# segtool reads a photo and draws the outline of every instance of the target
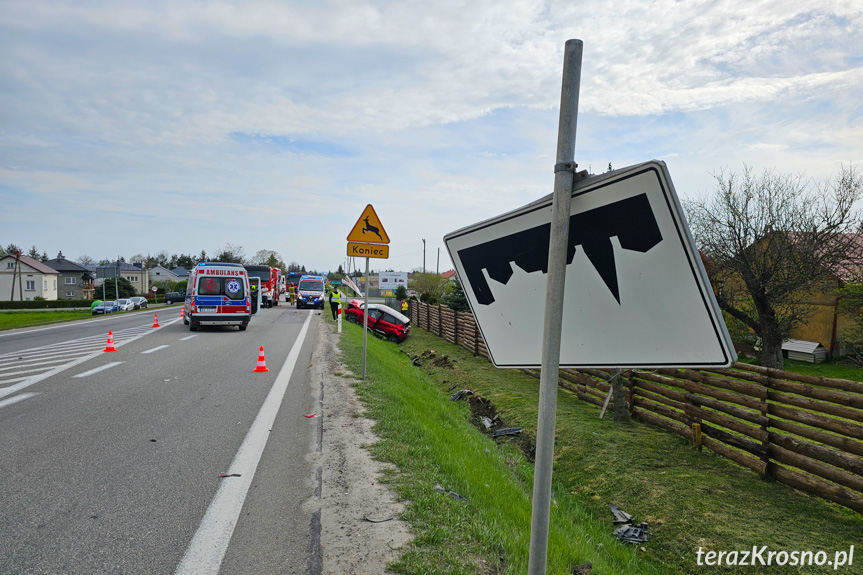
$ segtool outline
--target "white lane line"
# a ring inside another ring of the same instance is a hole
[[[217,575],[226,552],[256,470],[277,414],[282,402],[313,314],[309,313],[297,338],[269,393],[226,474],[238,473],[241,477],[231,477],[223,480],[174,575]]]
[[[114,367],[123,363],[121,360],[117,362],[111,362],[99,367],[90,370],[73,376],[71,377],[77,378],[81,378],[89,376]]]
[[[38,392],[31,392],[18,395],[2,401],[0,401],[0,408],[10,405],[29,398],[39,394]]]
[[[145,351],[141,352],[143,354],[147,354],[151,353],[170,347],[169,345],[161,345],[156,347],[155,347]]]
[[[180,341],[184,341],[189,340],[198,336],[198,334],[194,334],[190,335],[180,339]]]

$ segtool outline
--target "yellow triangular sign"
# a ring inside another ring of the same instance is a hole
[[[368,204],[364,210],[351,231],[347,237],[347,242],[356,242],[380,244],[388,244],[390,240],[371,204]]]

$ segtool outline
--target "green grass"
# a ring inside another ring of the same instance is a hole
[[[470,425],[470,412],[467,402],[452,402],[436,380],[414,366],[398,346],[369,337],[366,380],[355,385],[359,396],[369,410],[368,416],[377,421],[375,431],[382,440],[371,448],[376,458],[395,464],[397,469],[385,477],[402,499],[410,502],[402,518],[410,522],[418,537],[391,570],[411,574],[526,573],[529,549],[533,467],[515,445],[506,440],[499,444]],[[612,535],[610,522],[597,518],[566,491],[556,491],[549,538],[548,574],[571,574],[573,566],[590,560],[596,573],[665,574],[674,572],[646,560],[636,548],[620,544]],[[348,323],[341,339],[345,362],[356,373],[361,373],[362,329]],[[456,500],[435,490],[435,484],[468,498],[468,502]]]
[[[849,361],[842,359],[835,359],[816,364],[795,360],[786,359],[784,363],[784,369],[791,372],[821,377],[845,379],[856,381],[863,381],[863,368],[854,365]]]
[[[0,330],[5,330],[28,327],[76,320],[91,317],[91,312],[88,310],[56,310],[36,311],[25,310],[21,311],[9,311],[0,313]]]
[[[677,436],[637,421],[622,425],[598,418],[599,409],[560,389],[558,396],[554,475],[554,508],[549,549],[549,573],[570,574],[569,566],[591,560],[594,574],[664,573],[834,573],[826,567],[709,567],[696,565],[696,550],[734,551],[765,545],[771,550],[825,550],[829,555],[861,543],[863,516],[761,477],[707,450],[698,452]],[[484,360],[417,328],[406,342],[397,346],[369,337],[368,380],[358,385],[359,396],[368,407],[382,441],[372,448],[375,456],[398,466],[386,478],[409,504],[405,516],[419,537],[393,569],[400,573],[527,573],[533,467],[521,450],[535,435],[539,382],[515,370],[498,370]],[[458,389],[469,389],[490,401],[506,426],[525,427],[521,443],[508,441],[499,445],[471,425],[467,402],[450,402],[448,396]],[[622,544],[612,537],[611,502],[650,525],[651,541],[638,547]],[[346,324],[342,338],[346,362],[355,373],[361,373],[361,328]],[[449,360],[414,367],[401,349],[415,358],[432,349]],[[432,490],[435,482],[470,498],[466,505]]]

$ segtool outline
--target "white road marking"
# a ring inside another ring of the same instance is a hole
[[[270,391],[226,474],[238,473],[241,477],[233,477],[223,480],[174,575],[217,575],[228,546],[268,438],[295,366],[312,317],[309,313],[295,342]]]
[[[0,385],[5,385],[0,390],[0,399],[11,395],[48,378],[96,357],[103,353],[107,334],[103,335],[92,336],[64,344],[53,344],[0,355],[0,362],[9,363],[18,361],[18,358],[41,354],[52,355],[57,348],[71,343],[76,345],[82,342],[89,342],[90,354],[85,350],[71,352],[66,354],[70,359],[69,361],[49,370],[38,373],[26,378],[0,379]],[[114,346],[118,348],[122,345],[129,343],[174,323],[181,320],[179,318],[162,323],[160,328],[153,328],[149,325],[121,330],[114,334]],[[31,371],[39,371],[38,367]],[[73,357],[80,354],[85,354],[78,357]]]
[[[108,363],[104,365],[90,370],[73,376],[71,377],[77,378],[81,378],[89,376],[111,368],[121,364],[124,362],[119,361],[115,362]]]
[[[154,348],[141,352],[143,354],[147,354],[152,353],[156,351],[170,347],[169,345],[161,345]]]
[[[39,394],[40,393],[34,392],[29,392],[31,393],[26,393],[18,395],[2,401],[0,401],[0,408],[10,405],[29,398]]]
[[[189,340],[198,336],[198,334],[194,334],[190,335],[180,339],[180,341],[184,341]]]

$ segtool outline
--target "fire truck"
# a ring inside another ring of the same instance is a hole
[[[264,265],[247,265],[244,266],[248,273],[249,277],[256,277],[260,279],[260,285],[262,306],[270,308],[274,305],[278,305],[279,293],[279,288],[281,269]]]

